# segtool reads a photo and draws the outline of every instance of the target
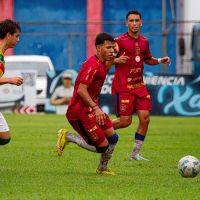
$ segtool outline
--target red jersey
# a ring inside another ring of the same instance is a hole
[[[98,97],[101,91],[101,89],[105,80],[108,70],[104,63],[103,63],[99,60],[97,56],[92,56],[83,64],[79,72],[75,82],[74,91],[73,96],[69,104],[67,112],[67,118],[71,120],[75,120],[80,118],[80,117],[86,113],[90,112],[93,110],[88,106],[87,106],[77,92],[80,83],[82,83],[88,85],[88,92],[93,101],[97,104],[98,104]]]
[[[128,35],[128,33],[126,33],[116,38],[116,41],[119,47],[119,51],[118,56],[121,56],[125,51],[125,55],[130,57],[130,59],[128,59],[126,63],[120,64],[116,64],[115,69],[115,75],[112,84],[112,93],[115,94],[116,92],[127,91],[133,91],[133,89],[137,88],[144,85],[143,78],[143,73],[144,63],[143,65],[144,60],[149,59],[152,57],[149,47],[149,44],[148,39],[139,34],[139,39],[135,39]]]

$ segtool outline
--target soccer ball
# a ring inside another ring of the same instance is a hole
[[[181,175],[181,176],[186,177],[193,177],[197,176],[197,175],[200,171],[200,164],[199,160],[196,157],[189,155],[187,156],[186,156],[180,159],[178,163],[178,170]]]

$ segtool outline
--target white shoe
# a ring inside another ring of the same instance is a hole
[[[143,160],[148,161],[150,160],[143,157],[138,154],[134,155],[135,156],[131,155],[129,158],[129,160],[134,160],[139,161]]]

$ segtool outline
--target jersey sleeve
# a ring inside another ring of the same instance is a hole
[[[146,48],[144,58],[146,60],[151,58],[152,56],[151,52],[150,51],[148,39],[146,43]]]
[[[84,66],[84,70],[83,70],[81,75],[80,82],[81,83],[88,85],[91,85],[95,76],[97,72],[97,68],[90,63],[90,64]]]

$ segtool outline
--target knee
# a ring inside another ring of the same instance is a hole
[[[145,124],[147,124],[147,126],[150,122],[150,118],[148,117],[146,118],[145,119]]]
[[[115,132],[112,136],[107,138],[107,139],[110,145],[111,144],[116,144],[118,141],[119,137],[117,133]]]
[[[4,139],[0,138],[0,145],[5,145],[9,143],[10,142],[10,138]]]
[[[109,145],[113,144],[114,146],[118,141],[119,137],[118,137],[117,133],[114,133],[112,136],[107,138],[108,142],[108,144],[104,146],[98,147],[96,147],[97,152],[100,153],[104,153],[108,150],[109,146]]]
[[[142,119],[140,123],[145,126],[149,126],[148,125],[150,122],[150,118],[148,117],[146,117]]]

